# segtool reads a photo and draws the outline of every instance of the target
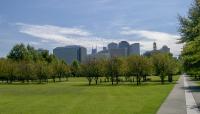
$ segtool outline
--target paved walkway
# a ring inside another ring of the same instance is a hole
[[[169,95],[165,101],[161,106],[157,113],[158,114],[200,114],[199,109],[198,111],[198,106],[200,102],[200,87],[196,86],[198,85],[191,81],[190,81],[188,77],[184,75],[182,75],[178,81],[174,88]]]

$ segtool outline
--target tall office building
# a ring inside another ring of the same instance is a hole
[[[119,48],[118,52],[121,52],[121,55],[126,56],[130,55],[129,54],[129,43],[126,41],[122,41],[120,42],[119,43],[119,47],[117,48]]]
[[[92,48],[92,54],[96,54],[97,52],[97,48],[95,49]]]
[[[119,45],[115,44],[117,43],[112,43],[108,44],[108,52],[109,52],[111,57],[125,57],[131,55],[140,55],[140,45],[141,44],[137,43],[131,45],[126,41],[123,41],[119,42]]]
[[[119,48],[127,48],[128,50],[129,46],[129,43],[126,41],[121,41],[119,44]]]
[[[119,57],[126,57],[130,55],[140,55],[140,45],[139,43],[135,43],[131,45],[126,41],[123,41],[119,42],[119,44],[115,43],[111,42],[113,43],[109,43],[107,47],[109,48],[103,47],[103,50],[100,51],[95,54],[96,53],[93,53],[87,57],[90,59],[106,58]]]
[[[87,49],[84,47],[77,45],[69,45],[71,46],[59,47],[55,48],[53,51],[54,55],[60,59],[64,60],[66,63],[70,64],[75,60],[76,60],[80,62],[84,62],[86,60],[87,56]]]
[[[113,42],[109,44],[108,45],[108,50],[113,49],[117,49],[118,48],[118,44]]]
[[[111,57],[124,57],[128,56],[127,49],[125,48],[120,48],[116,49],[110,49],[109,52]]]
[[[129,46],[129,53],[128,51],[129,55],[140,55],[140,43],[135,43]]]

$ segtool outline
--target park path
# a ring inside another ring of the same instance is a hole
[[[157,113],[158,114],[200,114],[200,110],[199,112],[198,107],[200,103],[200,88],[197,84],[190,80],[189,79],[186,75],[182,75],[177,82],[177,83],[165,101],[161,106]]]

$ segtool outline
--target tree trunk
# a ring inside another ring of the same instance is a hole
[[[143,82],[146,82],[147,80],[146,76],[147,77],[145,74],[143,77]]]
[[[139,77],[138,76],[139,80],[139,84],[141,84],[141,78]]]
[[[161,83],[164,84],[164,76],[161,76]]]
[[[119,80],[117,75],[116,78],[116,84],[118,84]]]
[[[113,77],[112,76],[111,80],[112,82],[112,86],[114,81]]]
[[[136,79],[137,81],[137,85],[139,85],[139,77],[138,74],[136,78],[138,79]]]
[[[29,79],[27,79],[27,83],[29,83]]]
[[[97,86],[97,82],[99,81],[95,80]]]
[[[95,82],[97,86],[98,83],[98,77],[95,77]]]
[[[172,82],[173,81],[172,76],[170,73],[168,76],[168,82]]]
[[[91,85],[91,80],[89,78],[89,85]]]

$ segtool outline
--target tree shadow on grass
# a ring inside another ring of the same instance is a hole
[[[15,83],[0,83],[0,85],[44,85],[49,83],[39,83],[35,82],[27,83],[13,82]]]
[[[174,84],[176,84],[176,82],[170,83],[166,82],[168,83],[161,84],[160,82],[155,83],[154,81],[154,83],[150,82],[144,82],[139,85],[138,85],[135,83],[123,83],[115,84],[114,82],[113,86],[110,82],[106,83],[102,83],[95,85],[97,84],[91,84],[91,85],[84,83],[85,84],[81,83],[83,84],[78,83],[80,84],[74,84],[71,86],[77,86],[82,87],[80,86],[85,87],[119,87],[119,86],[123,87],[127,86],[128,87],[137,87],[152,86],[164,86]]]
[[[187,80],[195,82],[200,82],[200,80],[194,78],[190,78]]]
[[[189,90],[191,92],[200,92],[200,87],[198,86],[191,86],[187,87],[180,87],[185,90]]]
[[[196,106],[192,106],[191,109],[196,109],[197,108],[200,112],[200,103],[199,104],[198,102]]]

